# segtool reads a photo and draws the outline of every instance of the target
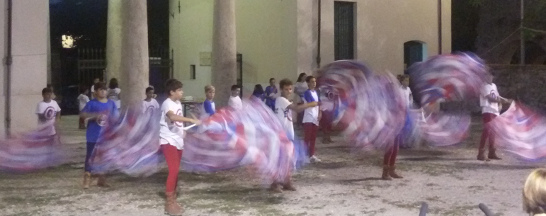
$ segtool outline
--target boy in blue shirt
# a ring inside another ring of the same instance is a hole
[[[215,113],[215,104],[213,100],[215,96],[215,87],[211,85],[206,85],[208,86],[205,86],[206,99],[203,103],[203,107],[206,114],[206,117],[210,117],[211,116]]]
[[[89,188],[91,175],[91,169],[88,161],[94,149],[102,128],[110,117],[114,117],[118,115],[118,110],[114,101],[107,99],[107,88],[105,83],[99,82],[94,85],[95,98],[87,103],[81,112],[80,117],[85,119],[89,119],[86,133],[87,147],[85,163],[85,170],[83,184],[84,189]],[[97,186],[102,187],[106,187],[110,186],[106,182],[104,175],[99,175]]]

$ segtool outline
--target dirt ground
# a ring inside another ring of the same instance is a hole
[[[297,172],[293,179],[298,191],[279,194],[269,194],[259,180],[254,178],[244,169],[208,174],[181,173],[179,201],[185,206],[185,215],[395,215],[418,215],[421,202],[428,202],[430,215],[484,215],[477,206],[482,202],[498,215],[525,215],[521,206],[521,191],[525,178],[534,168],[541,167],[545,161],[529,162],[517,160],[514,156],[501,152],[502,161],[481,162],[475,159],[481,131],[480,118],[473,120],[471,137],[460,145],[440,148],[424,146],[401,150],[396,167],[404,178],[400,180],[380,181],[382,156],[379,152],[352,153],[341,136],[334,136],[335,144],[322,144],[318,138],[317,154],[322,162],[310,165]],[[87,190],[81,188],[85,150],[85,131],[77,130],[77,116],[63,116],[61,125],[62,137],[70,162],[62,166],[27,174],[10,174],[0,173],[0,215],[163,215],[163,194],[166,170],[146,178],[133,178],[118,173],[108,177],[113,187],[105,189],[94,186]]]

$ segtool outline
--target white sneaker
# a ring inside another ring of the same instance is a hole
[[[314,155],[309,158],[309,159],[311,163],[321,162],[321,160],[317,157]]]

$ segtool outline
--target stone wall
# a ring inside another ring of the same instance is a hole
[[[528,65],[524,66],[514,65],[489,65],[491,73],[495,76],[494,82],[497,85],[500,95],[507,98],[511,98],[522,102],[527,105],[543,113],[546,113],[546,65]]]

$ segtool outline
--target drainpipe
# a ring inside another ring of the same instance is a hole
[[[317,44],[317,53],[316,60],[317,68],[320,68],[321,58],[321,45],[320,47],[321,41],[321,0],[318,0],[318,19]]]
[[[438,54],[441,55],[442,53],[442,1],[440,0],[438,0]]]
[[[6,88],[5,119],[6,135],[8,138],[11,137],[11,76],[12,54],[12,0],[8,0],[8,6],[7,41],[7,56],[5,57],[6,73]]]

